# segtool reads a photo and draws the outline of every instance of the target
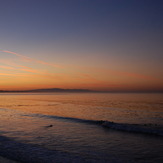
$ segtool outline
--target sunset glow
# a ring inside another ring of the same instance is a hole
[[[163,15],[163,0],[0,0],[0,122],[0,163],[14,163],[103,163],[163,163],[163,145],[162,141],[163,133]]]
[[[130,90],[139,91],[149,91],[147,90],[159,91],[163,90],[162,43],[162,24],[159,5],[155,4],[155,10],[152,10],[153,5],[134,1],[130,4],[130,8],[125,8],[122,3],[118,2],[102,1],[95,1],[93,5],[91,2],[83,2],[84,7],[74,1],[70,3],[66,1],[62,4],[61,2],[53,3],[53,1],[46,2],[40,0],[40,4],[31,6],[29,2],[22,2],[13,4],[10,0],[11,5],[6,2],[0,7],[0,12],[3,16],[1,20],[2,28],[1,26],[0,51],[0,90],[20,90],[44,88],[88,89],[110,91],[126,91]],[[144,11],[143,5],[149,5]],[[126,12],[130,12],[128,16],[126,18]],[[144,15],[146,11],[150,15]]]

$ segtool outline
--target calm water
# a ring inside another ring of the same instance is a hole
[[[163,129],[163,94],[111,94],[107,93],[103,94],[91,93],[68,93],[30,94],[5,94],[0,94],[0,131],[2,138],[0,136],[0,149],[1,155],[8,157],[4,150],[13,153],[21,148],[20,143],[28,146],[23,146],[23,153],[20,152],[22,157],[13,155],[9,156],[10,158],[18,160],[21,162],[29,162],[28,157],[31,150],[32,154],[30,162],[44,162],[98,162],[133,163],[131,162],[150,163],[163,162],[163,158],[162,154],[163,150],[163,136],[155,134],[144,134],[143,132],[147,127],[149,131],[160,133]],[[101,125],[101,120],[105,122],[114,122],[115,125],[110,129]],[[126,126],[131,129],[135,128],[133,124],[137,124],[136,129],[137,133],[126,130]],[[5,146],[6,142],[4,140],[6,137],[11,139],[7,141],[10,146],[9,148]],[[46,157],[49,150],[50,152],[51,161]],[[124,128],[124,131],[118,130]]]

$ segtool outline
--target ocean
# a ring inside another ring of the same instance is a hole
[[[129,93],[0,93],[0,155],[9,159],[25,163],[65,163],[69,162],[78,163],[150,163],[163,163],[163,94]]]

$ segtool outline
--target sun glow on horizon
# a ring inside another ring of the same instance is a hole
[[[74,67],[74,69],[64,66],[55,66],[55,64],[35,59],[19,54],[15,52],[7,51],[1,51],[1,55],[4,55],[5,53],[10,54],[17,57],[13,59],[8,59],[0,60],[1,65],[0,66],[0,77],[1,81],[0,82],[1,90],[24,90],[46,88],[54,88],[77,89],[84,89],[113,91],[130,90],[146,90],[155,89],[157,90],[162,87],[161,80],[154,77],[137,73],[118,71],[97,68],[85,70],[80,68]]]
[[[91,1],[80,1],[74,0],[70,1],[52,1],[46,2],[41,0],[39,4],[35,1],[23,1],[19,0],[15,2],[11,0],[6,0],[1,3],[0,10],[1,17],[0,58],[0,90],[5,89],[6,90],[18,89],[22,90],[27,89],[52,88],[81,89],[106,90],[110,91],[133,90],[163,90],[163,48],[162,44],[163,40],[162,33],[163,22],[162,20],[163,10],[161,1],[148,2],[146,1],[128,1],[124,2],[118,1],[99,0]]]

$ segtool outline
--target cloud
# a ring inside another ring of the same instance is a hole
[[[111,74],[112,78],[114,76],[120,76],[124,78],[122,79],[133,78],[141,80],[146,80],[155,81],[159,80],[151,76],[146,75],[139,73],[128,72],[122,71],[107,70],[107,69],[96,68],[89,72],[85,73],[81,73],[76,68],[77,71],[73,73],[71,72],[67,69],[66,70],[67,73],[62,74],[63,76],[68,75],[72,77],[73,78],[79,79],[83,81],[91,82],[93,83],[98,82],[100,83],[105,81],[106,80],[111,80],[109,79],[103,79],[98,77],[97,74],[109,74],[107,75]],[[0,68],[11,70],[18,70],[32,73],[36,74],[47,74],[50,78],[51,76],[52,75],[47,72],[40,71],[26,66],[17,64],[12,61],[1,61],[0,59],[0,62],[8,65],[10,66],[0,66]],[[52,63],[47,62],[40,60],[35,59],[19,54],[18,53],[6,50],[1,50],[1,52],[11,54],[16,56],[26,62],[31,62],[38,63],[38,64],[50,66],[50,67],[61,68],[61,66],[56,65]],[[93,76],[92,73],[95,71],[96,71]],[[98,75],[100,76],[102,75]],[[90,74],[91,73],[91,76]]]
[[[0,68],[11,70],[12,70],[16,69],[14,67],[6,66],[1,66],[0,64]]]
[[[30,67],[21,65],[20,64],[16,64],[15,62],[8,60],[0,60],[0,63],[5,64],[7,65],[3,66],[5,65],[0,65],[0,68],[8,70],[16,70],[29,72],[34,73],[41,73],[39,71]],[[5,66],[8,65],[10,66]]]
[[[3,50],[1,51],[3,52],[13,54],[20,57],[29,58],[27,57],[14,52]]]
[[[92,75],[84,74],[84,75],[77,72],[72,72],[68,69],[66,69],[66,72],[61,73],[61,71],[58,75],[58,73],[50,73],[44,70],[45,71],[39,71],[41,70],[34,69],[30,67],[24,66],[16,63],[12,60],[4,60],[0,59],[0,63],[4,63],[9,66],[0,66],[0,68],[13,70],[17,70],[29,72],[39,75],[44,75],[52,79],[53,78],[58,77],[56,78],[61,78],[61,81],[64,78],[71,78],[73,80],[79,80],[92,81],[96,82],[96,79],[91,76]],[[31,58],[28,57],[14,52],[5,50],[1,50],[0,52],[7,53],[14,55],[22,59],[26,62],[32,62],[53,67],[61,68],[61,66],[56,65],[52,63],[50,63],[35,59]],[[63,66],[62,69],[63,71]],[[66,82],[66,79],[65,80]]]
[[[110,78],[114,77],[119,76],[123,79],[127,79],[130,78],[135,79],[146,80],[155,81],[159,81],[159,78],[153,77],[154,76],[144,74],[140,72],[140,74],[138,71],[138,73],[130,71],[130,70],[127,71],[115,70],[107,68],[95,67],[87,68],[89,67],[80,67],[80,69],[82,68],[84,70],[88,70],[88,73],[92,73],[97,75],[97,73],[99,77],[100,76],[102,75],[107,77],[107,75],[109,79]]]
[[[30,62],[34,62],[39,64],[46,65],[57,68],[64,68],[62,66],[47,62],[35,59],[22,55],[14,52],[5,50],[1,50],[1,52],[12,54],[16,56],[21,58],[22,59],[24,60],[22,61]]]
[[[0,76],[17,76],[15,77],[20,76],[25,76],[25,74],[19,73],[14,74],[8,73],[0,73]]]

